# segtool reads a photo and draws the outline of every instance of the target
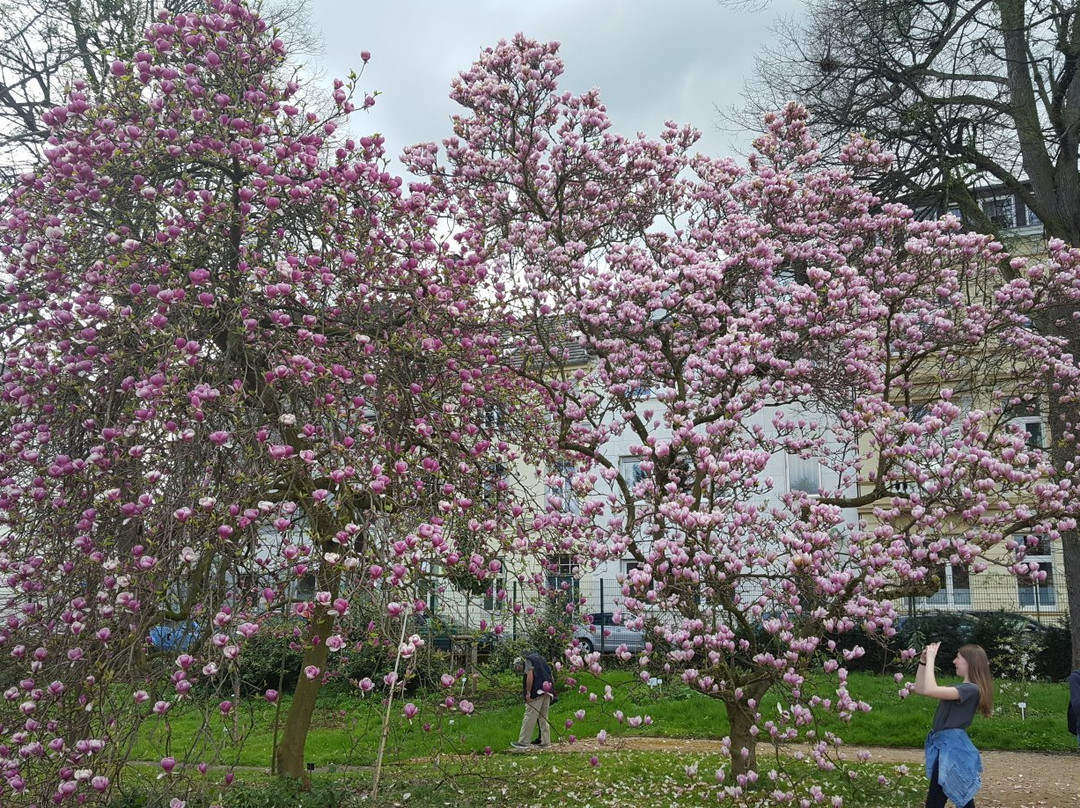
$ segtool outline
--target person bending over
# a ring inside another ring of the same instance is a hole
[[[547,661],[538,653],[532,652],[516,658],[513,663],[513,669],[522,676],[522,687],[525,706],[525,712],[518,740],[510,744],[517,749],[531,749],[531,738],[535,728],[539,723],[541,749],[550,746],[550,725],[548,719],[548,714],[553,694],[553,677]]]

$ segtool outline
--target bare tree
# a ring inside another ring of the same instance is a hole
[[[826,146],[856,131],[881,141],[899,156],[895,168],[875,183],[875,191],[886,197],[918,198],[938,203],[942,211],[958,206],[971,225],[990,233],[994,225],[981,213],[971,193],[981,185],[999,185],[1017,194],[1044,224],[1048,236],[1080,244],[1080,188],[1076,171],[1080,136],[1080,83],[1076,63],[1080,50],[1080,21],[1077,4],[1055,0],[869,0],[824,0],[813,5],[804,23],[787,22],[778,29],[779,41],[759,59],[751,113],[794,99],[808,106]]]
[[[162,10],[173,12],[196,10],[204,4],[199,0],[0,0],[0,176],[19,172],[37,161],[50,128],[41,121],[41,114],[64,102],[65,93],[75,79],[85,82],[91,97],[97,99],[113,60],[126,60],[148,45],[143,32]],[[293,53],[312,50],[314,41],[303,12],[306,0],[285,0],[272,3],[267,18],[272,24],[289,30]]]
[[[826,151],[855,132],[874,138],[898,156],[893,169],[869,183],[882,199],[903,199],[938,211],[959,210],[970,228],[998,235],[999,225],[978,206],[979,188],[1001,187],[1016,197],[1042,222],[1047,237],[1080,248],[1080,5],[1073,0],[817,0],[802,23],[789,20],[778,27],[779,40],[759,58],[756,82],[748,92],[747,120],[760,120],[759,111],[793,99],[809,107]],[[1049,417],[1056,469],[1067,476],[1076,458],[1075,429],[1080,413],[1074,402],[1050,400]],[[1074,666],[1080,666],[1080,535],[1070,530],[1063,540]],[[1063,339],[1073,357],[1080,356],[1080,322],[1073,307],[1064,306],[1034,321],[1041,332]]]

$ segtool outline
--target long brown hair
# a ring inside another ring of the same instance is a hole
[[[992,715],[993,707],[993,684],[987,654],[981,646],[974,644],[966,644],[959,649],[959,655],[968,662],[968,680],[977,686],[979,693],[977,711],[981,714],[988,717]]]

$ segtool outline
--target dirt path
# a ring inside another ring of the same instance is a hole
[[[982,753],[984,766],[983,787],[976,800],[978,808],[1080,808],[1080,754],[1063,754],[987,751]],[[717,743],[711,740],[632,737],[611,739],[605,748],[668,751],[716,751]],[[917,773],[923,764],[922,749],[881,748],[868,748],[873,762],[907,764]],[[560,744],[553,749],[580,752],[597,745],[595,740],[579,740],[572,746]],[[849,754],[853,756],[860,750],[853,747]]]

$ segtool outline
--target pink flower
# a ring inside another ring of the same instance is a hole
[[[407,703],[404,708],[403,712],[406,718],[411,719],[418,713],[418,708],[412,703]]]
[[[467,715],[471,714],[474,710],[474,705],[470,701],[462,699],[458,705],[458,709],[462,714]]]

